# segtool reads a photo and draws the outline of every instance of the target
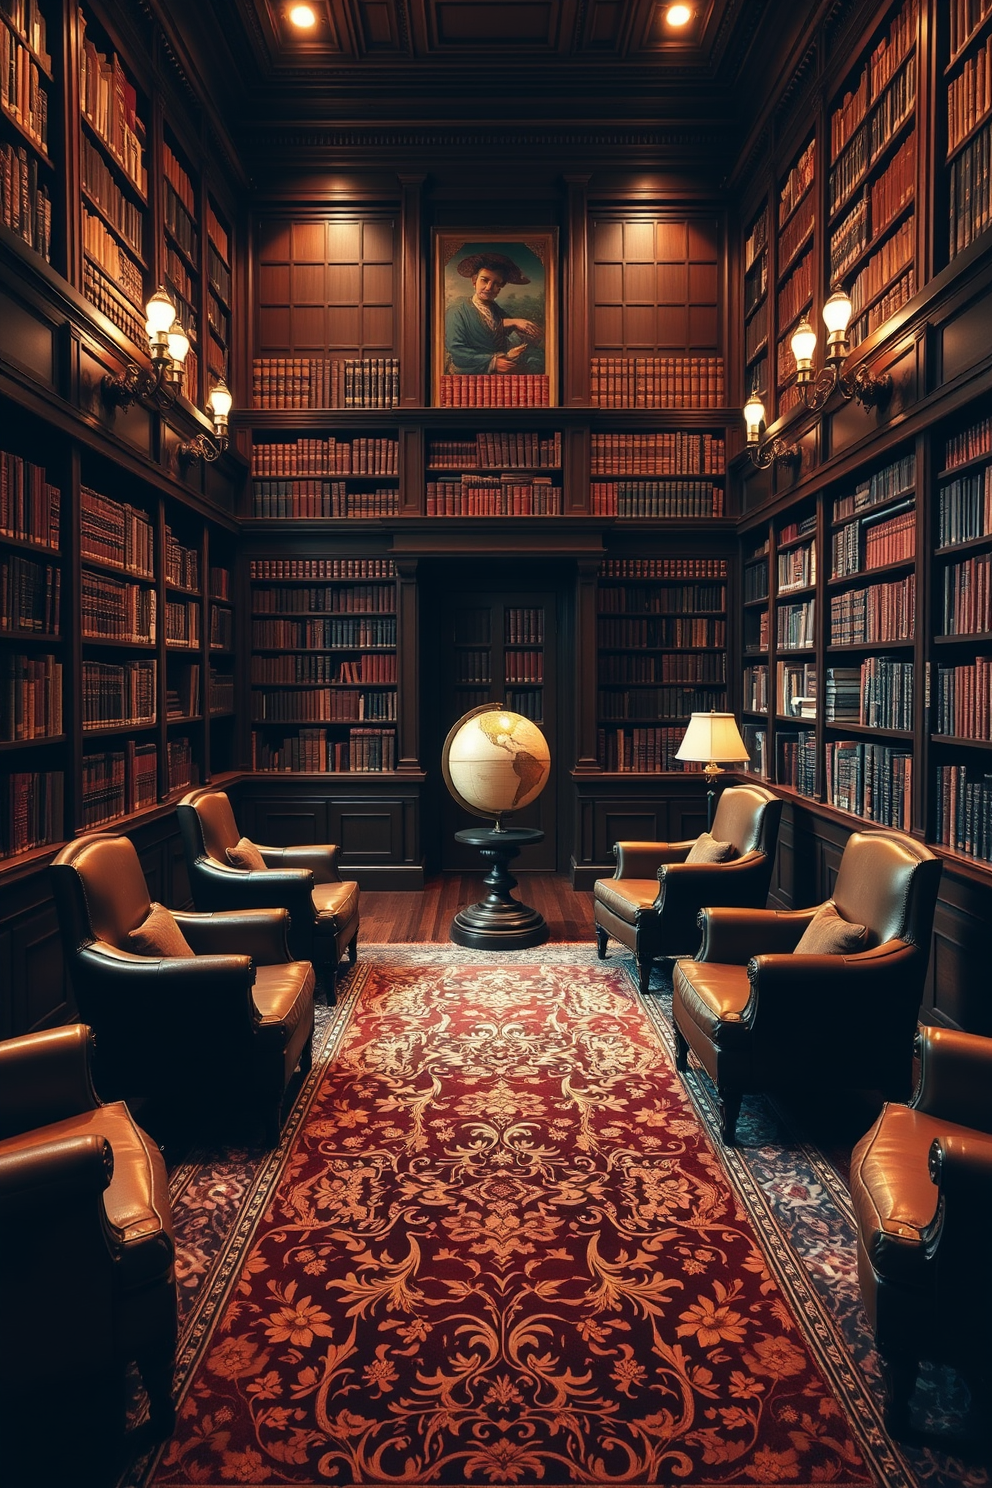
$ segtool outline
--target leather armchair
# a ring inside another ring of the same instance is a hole
[[[150,1432],[157,1440],[169,1436],[174,1422],[172,1391],[177,1315],[173,1235],[167,1176],[162,1154],[120,1101],[104,1105],[95,1094],[90,1073],[92,1030],[77,1023],[0,1043],[0,1314],[4,1344],[0,1350],[0,1436],[4,1482],[83,1482],[89,1457],[124,1440],[124,1377],[129,1362],[137,1362],[150,1405]]]
[[[874,1333],[886,1387],[888,1423],[896,1433],[908,1426],[908,1405],[923,1357],[987,1379],[992,1308],[982,1268],[992,1221],[992,1038],[925,1026],[919,1033],[920,1076],[909,1104],[888,1104],[852,1152],[850,1185],[858,1235],[858,1272],[863,1301]]]
[[[298,1064],[305,1073],[310,1068],[314,977],[310,962],[291,960],[287,943],[289,916],[281,907],[218,915],[175,912],[175,919],[194,954],[193,958],[137,955],[129,947],[129,932],[143,923],[151,904],[135,846],[128,838],[90,833],[65,846],[53,861],[51,875],[64,949],[80,1012],[97,1034],[97,1077],[101,1089],[116,1096],[145,1095],[160,1098],[173,1107],[188,1101],[192,1092],[229,1104],[255,1103],[265,1108],[267,1136],[278,1141],[283,1094]]]
[[[763,906],[766,902],[776,848],[783,801],[765,788],[751,783],[723,790],[711,828],[714,839],[733,843],[735,857],[719,864],[689,864],[685,861],[696,839],[675,843],[620,841],[613,846],[617,865],[613,878],[597,880],[594,886],[594,917],[599,958],[605,957],[610,936],[635,953],[641,994],[648,993],[652,962],[656,959],[693,955],[699,944],[698,914],[703,905]]]
[[[899,832],[853,833],[845,846],[831,902],[846,921],[868,927],[867,948],[850,955],[792,955],[802,935],[819,907],[788,912],[710,908],[701,911],[702,944],[695,960],[677,962],[672,997],[678,1069],[685,1071],[690,1047],[718,1089],[721,1109],[721,1133],[725,1144],[733,1145],[742,1094],[792,1084],[821,1083],[829,1087],[876,1089],[888,1098],[903,1099],[911,1089],[913,1042],[929,957],[933,915],[942,864],[926,847]]]
[[[359,888],[356,882],[342,880],[337,865],[339,847],[335,844],[277,848],[258,845],[267,867],[263,870],[246,870],[232,866],[226,856],[227,849],[235,847],[241,837],[227,794],[206,787],[188,792],[176,807],[194,904],[201,911],[237,910],[279,905],[290,914],[290,946],[295,958],[314,962],[326,980],[329,1000],[333,1001],[335,970],[347,950],[351,965],[356,961],[359,924]]]

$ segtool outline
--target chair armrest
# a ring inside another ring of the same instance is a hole
[[[195,875],[209,884],[209,901],[215,909],[228,911],[267,908],[276,902],[291,909],[298,905],[298,912],[308,905],[311,913],[313,909],[311,896],[314,883],[314,872],[308,867],[248,870],[222,865],[212,859],[201,857],[196,860]]]
[[[915,969],[920,953],[917,947],[901,940],[891,940],[877,947],[849,955],[824,955],[760,954],[751,958],[747,966],[751,991],[741,1019],[756,1029],[766,1019],[774,1030],[789,1026],[792,1041],[806,1027],[819,1045],[830,1044],[828,1029],[842,1026],[844,1018],[851,1018],[852,1039],[865,1044],[880,1031],[897,1031],[891,1020],[895,1011],[905,1010],[907,980]],[[918,1001],[911,1016],[915,1027]]]
[[[947,1227],[949,1213],[955,1210],[961,1215],[966,1214],[969,1227],[974,1233],[980,1226],[983,1236],[983,1250],[992,1213],[992,1137],[982,1132],[948,1132],[934,1139],[930,1148],[928,1161],[931,1179],[947,1202],[942,1228]]]
[[[925,1113],[986,1133],[992,1133],[992,1038],[944,1028],[922,1027],[919,1034],[920,1078],[911,1105]]]
[[[19,1134],[98,1108],[101,1104],[94,1090],[91,1077],[92,1032],[85,1024],[77,1023],[0,1042],[0,1139]]]
[[[175,912],[176,921],[197,957],[250,958],[258,965],[282,964],[291,961],[288,943],[290,914],[287,909],[268,906],[263,908],[211,913]]]
[[[617,879],[648,879],[656,877],[659,868],[666,863],[682,863],[694,844],[695,839],[686,842],[674,843],[627,841],[618,841],[612,847],[618,865],[613,876]]]
[[[312,872],[314,881],[318,883],[342,882],[337,866],[340,850],[339,844],[305,845],[278,848],[258,846],[269,869],[307,869]]]
[[[743,908],[705,907],[700,911],[699,922],[702,932],[702,943],[695,960],[745,966],[755,954],[772,953],[791,953],[816,912],[815,908],[798,911],[782,911]]]
[[[113,1173],[113,1156],[110,1144],[102,1135],[91,1133],[51,1139],[33,1146],[0,1155],[0,1215],[9,1217],[33,1215],[54,1205],[62,1205],[69,1199],[101,1194],[108,1186]]]
[[[738,859],[718,864],[690,864],[683,862],[663,864],[656,870],[660,888],[653,907],[657,911],[690,922],[695,920],[701,908],[711,902],[730,907],[740,907],[752,902],[755,896],[755,878],[763,883],[769,871],[769,865],[765,854],[755,850]]]

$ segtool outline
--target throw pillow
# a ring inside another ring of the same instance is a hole
[[[685,861],[689,864],[711,864],[727,861],[735,855],[735,850],[731,842],[718,841],[708,832],[704,832],[695,841]]]
[[[190,958],[195,954],[189,945],[172,913],[160,903],[153,902],[143,923],[128,934],[134,953],[152,956]]]
[[[258,847],[249,839],[242,836],[236,845],[226,850],[226,855],[230,864],[240,869],[255,870],[266,870],[266,864]]]
[[[867,948],[867,926],[851,923],[842,918],[831,901],[818,909],[803,934],[795,949],[796,955],[843,955],[856,953]]]

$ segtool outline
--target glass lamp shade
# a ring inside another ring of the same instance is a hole
[[[708,763],[745,763],[750,757],[732,713],[707,712],[691,714],[683,739],[676,754],[676,758],[688,761]]]
[[[804,316],[791,337],[791,347],[800,381],[807,379],[812,370],[813,362],[816,346],[816,334],[808,319]]]
[[[222,419],[226,422],[233,403],[233,397],[224,379],[220,378],[211,390],[207,403],[207,409],[215,419]]]
[[[839,359],[847,355],[848,347],[847,331],[853,312],[853,307],[848,294],[839,289],[831,294],[823,306],[823,317],[828,333],[826,354],[828,359]]]
[[[163,286],[159,287],[146,304],[146,328],[150,337],[167,335],[176,320],[177,314],[176,308]]]
[[[168,333],[168,342],[169,354],[173,362],[181,367],[190,349],[189,339],[179,321],[175,320]]]
[[[748,445],[756,445],[759,440],[761,426],[765,420],[765,408],[759,396],[755,390],[750,396],[743,409],[743,415],[745,420],[747,440]]]

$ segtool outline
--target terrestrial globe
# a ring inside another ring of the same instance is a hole
[[[536,799],[550,778],[550,753],[546,739],[535,723],[521,715],[491,704],[486,704],[465,714],[450,730],[442,750],[442,770],[448,790],[457,802],[475,816],[496,818],[497,831],[501,826],[503,817],[520,810]]]

